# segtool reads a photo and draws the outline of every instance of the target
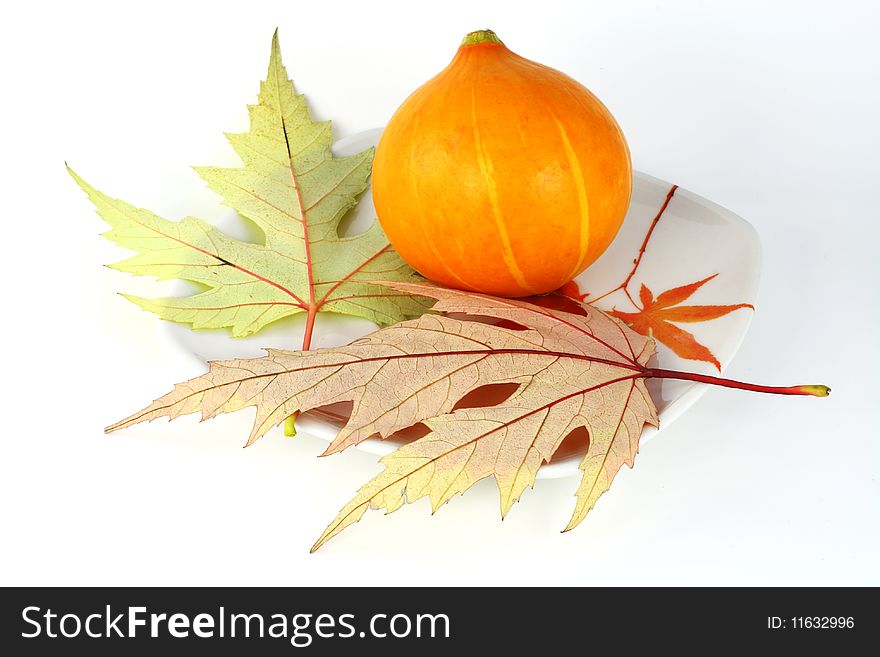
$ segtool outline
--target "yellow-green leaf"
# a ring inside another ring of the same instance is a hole
[[[202,284],[206,289],[190,296],[149,299],[127,296],[131,301],[165,319],[190,324],[194,328],[229,328],[234,336],[246,336],[283,317],[304,312],[330,311],[360,316],[384,326],[424,312],[427,301],[374,285],[371,280],[417,281],[420,277],[394,252],[376,221],[365,232],[351,237],[339,237],[339,223],[368,185],[373,148],[347,157],[333,157],[331,123],[313,121],[305,97],[298,95],[283,66],[276,32],[273,40],[268,74],[261,86],[258,103],[249,107],[250,131],[227,136],[243,164],[240,168],[203,167],[195,169],[227,205],[256,224],[265,236],[262,245],[237,241],[196,218],[171,221],[101,193],[71,170],[71,174],[93,202],[100,216],[112,227],[104,236],[137,253],[113,266],[121,271],[164,279],[182,279]]]

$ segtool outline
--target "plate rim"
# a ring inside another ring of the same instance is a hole
[[[760,289],[763,250],[760,238],[754,226],[744,218],[731,210],[686,188],[676,186],[675,196],[683,196],[709,210],[729,224],[737,225],[750,242],[757,266],[752,269],[753,283],[752,301],[756,300]],[[644,426],[639,439],[639,448],[659,433],[667,429],[705,394],[709,386],[693,383],[677,397],[674,403],[661,410],[658,415],[660,422],[659,429],[649,425]],[[296,419],[297,432],[313,436],[328,442],[332,441],[341,429],[333,423],[306,412]],[[538,470],[537,479],[553,479],[574,476],[580,472],[581,455],[574,454],[556,461],[543,464]],[[340,138],[333,143],[334,150],[345,150],[356,144],[356,149],[361,149],[365,140],[376,142],[384,128],[376,127]],[[390,439],[369,438],[352,447],[361,451],[381,457],[393,452],[403,442]],[[633,168],[633,188],[638,180],[663,191],[669,189],[673,184],[663,179]],[[730,365],[749,332],[754,316],[754,311],[746,318],[744,328],[726,360],[720,362],[722,372]],[[170,334],[180,326],[168,320],[159,320]],[[191,356],[203,364],[204,360],[190,349]],[[179,337],[174,340],[179,345]]]
[[[754,274],[754,297],[757,298],[761,283],[763,249],[759,235],[754,226],[743,217],[727,208],[688,189],[678,186],[675,195],[684,195],[700,205],[709,209],[729,222],[738,225],[749,237],[755,251],[758,265]],[[666,430],[699,400],[708,389],[708,385],[694,384],[682,393],[675,404],[659,413],[660,427],[645,425],[639,439],[639,448],[662,431]],[[581,456],[572,455],[557,461],[543,464],[538,471],[536,479],[553,479],[571,477],[580,473]],[[330,442],[340,430],[329,422],[305,414],[296,419],[297,430]],[[382,457],[390,453],[403,443],[388,439],[370,438],[353,447],[367,453]],[[749,331],[754,317],[754,311],[747,316],[745,327],[726,361],[721,363],[722,372],[730,365]],[[640,179],[652,185],[667,189],[673,184],[658,177],[633,169],[633,180]],[[334,144],[338,147],[343,147],[373,133],[381,134],[382,128],[373,128],[341,139]]]

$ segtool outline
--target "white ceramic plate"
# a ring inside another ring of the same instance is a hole
[[[718,275],[699,289],[681,305],[703,305],[754,304],[760,277],[760,244],[754,228],[738,215],[679,187],[674,194],[652,232],[639,266],[627,287],[631,297],[638,302],[640,286],[644,284],[657,296],[664,291]],[[623,226],[609,250],[575,281],[582,292],[591,292],[588,301],[616,288],[627,276],[651,226],[671,188],[671,184],[638,172],[634,173],[633,198]],[[225,330],[192,330],[187,326],[163,321],[180,346],[203,361],[263,355],[263,348],[296,349],[301,342],[305,319],[303,314],[273,323],[255,336],[233,339]],[[740,309],[713,320],[678,325],[713,353],[723,369],[730,362],[744,338],[752,318],[752,310]],[[688,382],[669,380],[648,380],[648,386],[658,408],[661,430],[666,428],[698,399],[707,386]],[[320,313],[316,324],[313,348],[343,345],[376,329],[373,324],[363,319]],[[661,343],[658,347],[655,367],[713,373],[718,373],[711,363],[682,359]],[[340,427],[326,419],[305,414],[297,420],[298,430],[331,441]],[[351,154],[378,143],[380,128],[342,139],[333,146],[338,155]],[[361,198],[347,231],[351,235],[367,227],[375,215],[369,190]],[[578,474],[578,457],[573,456],[548,463],[539,472],[539,478],[554,478]],[[232,214],[217,226],[237,239],[253,240],[257,233],[237,215]],[[603,310],[636,311],[624,292],[619,290],[596,303]],[[398,445],[392,441],[367,440],[356,448],[379,455],[390,453]],[[175,295],[191,292],[185,283],[176,284]],[[642,442],[658,432],[649,426],[641,438]]]

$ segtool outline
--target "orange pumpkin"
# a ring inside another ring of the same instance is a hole
[[[411,95],[395,113],[383,133],[374,159],[372,187],[376,213],[388,238],[404,260],[426,277],[447,286],[506,296],[523,296],[548,292],[566,283],[598,258],[613,240],[624,218],[631,194],[631,167],[628,147],[620,128],[608,110],[589,90],[563,73],[514,54],[488,29],[467,35],[449,66]]]

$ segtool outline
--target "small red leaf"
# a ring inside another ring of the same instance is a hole
[[[569,298],[578,300],[583,302],[589,296],[589,293],[581,293],[579,285],[573,280],[565,284],[553,293],[553,295],[560,295]]]
[[[612,310],[607,313],[621,320],[637,332],[643,335],[649,335],[650,327],[650,316],[644,312],[634,313],[628,313],[615,310]]]
[[[654,338],[668,347],[677,355],[683,359],[702,361],[712,363],[720,372],[720,364],[714,355],[708,348],[696,341],[693,335],[667,322],[660,322],[651,323],[651,333]]]
[[[656,299],[655,306],[664,308],[678,304],[686,300],[707,282],[715,278],[718,274],[716,273],[702,280],[686,285],[670,289],[660,294]]]
[[[587,315],[587,310],[584,306],[584,302],[578,298],[563,292],[563,287],[559,290],[545,295],[530,297],[525,300],[535,305],[554,310],[559,310],[583,316]]]
[[[638,294],[643,308],[637,312],[625,312],[614,309],[608,312],[642,335],[654,337],[657,341],[665,345],[681,358],[711,363],[720,370],[720,364],[712,352],[705,346],[699,343],[692,334],[669,322],[693,323],[716,319],[739,309],[755,309],[751,304],[676,306],[689,298],[700,288],[719,274],[714,274],[701,280],[665,291],[655,298],[652,291],[643,283]],[[563,296],[572,304],[590,295],[581,295],[576,283],[572,281],[544,299],[554,299],[551,303],[544,302],[540,304],[563,310]]]
[[[720,363],[710,350],[695,339],[693,335],[669,322],[692,323],[715,319],[741,308],[755,309],[751,304],[691,306],[674,306],[688,298],[703,285],[717,276],[716,274],[699,281],[663,292],[655,299],[649,288],[643,284],[640,289],[640,298],[644,308],[636,313],[629,313],[613,310],[611,314],[620,319],[638,333],[651,336],[668,347],[681,358],[712,363],[720,371]]]
[[[668,321],[692,323],[715,319],[723,316],[738,309],[747,308],[754,310],[754,305],[742,303],[744,304],[708,306],[680,306],[661,310],[657,312],[664,320]]]

